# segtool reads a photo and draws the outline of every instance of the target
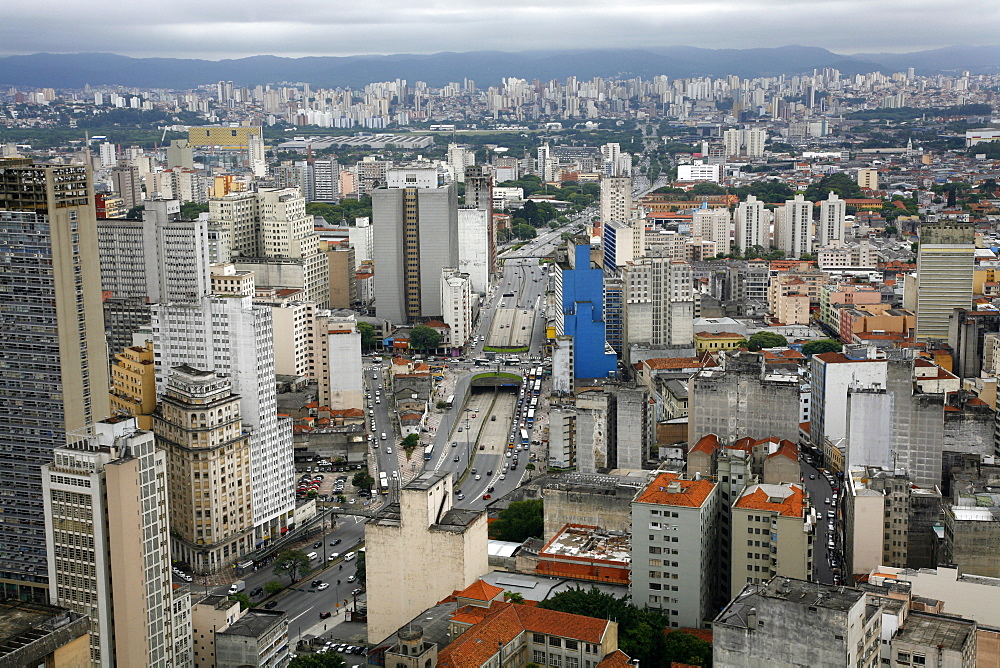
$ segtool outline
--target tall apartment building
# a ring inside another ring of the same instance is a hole
[[[736,235],[734,241],[734,246],[743,252],[752,247],[757,246],[766,249],[770,247],[771,240],[769,214],[765,208],[764,203],[752,195],[748,195],[747,199],[738,205],[735,212],[735,221]]]
[[[314,199],[309,201],[328,202],[337,202],[340,197],[340,175],[341,167],[335,159],[317,159],[312,162],[312,175]]]
[[[123,199],[126,210],[142,205],[142,182],[139,168],[124,161],[119,161],[118,165],[112,169],[111,174],[112,185],[116,194]]]
[[[484,295],[489,289],[489,278],[494,269],[492,255],[495,251],[495,235],[492,230],[490,210],[462,208],[457,211],[458,239],[458,270],[468,275],[474,292]],[[468,200],[468,189],[473,177],[466,180],[466,196]]]
[[[812,217],[813,203],[804,199],[804,195],[798,194],[792,199],[786,201],[784,206],[775,211],[775,246],[779,249],[785,251],[786,257],[798,258],[805,254],[811,254],[813,245],[813,221]]]
[[[731,507],[730,561],[728,598],[735,598],[746,585],[766,583],[775,575],[803,580],[812,580],[813,550],[817,521],[816,509],[810,503],[802,486],[798,484],[758,484],[747,487]]]
[[[466,169],[471,166],[475,165],[475,150],[468,147],[454,143],[450,143],[447,148],[446,159],[448,164],[452,169],[456,182],[464,183],[466,178]]]
[[[151,341],[147,341],[144,346],[130,346],[116,355],[111,370],[110,405],[112,415],[120,417],[124,416],[135,417],[139,428],[145,430],[152,429],[152,414],[156,405],[154,354]]]
[[[454,184],[437,185],[436,178],[425,178],[420,173],[434,170],[400,169],[393,176],[394,187],[380,188],[373,193],[374,255],[378,262],[375,275],[375,300],[378,317],[393,323],[411,322],[422,317],[438,317],[442,315],[440,299],[440,277],[442,268],[459,266],[457,194]]]
[[[720,207],[712,209],[708,208],[707,204],[695,211],[692,216],[691,237],[698,237],[715,242],[715,253],[726,255],[731,252],[733,226],[731,217],[728,208]]]
[[[836,193],[831,191],[827,199],[820,202],[819,213],[819,220],[817,224],[817,243],[820,247],[838,244],[843,239],[846,216],[846,202],[838,197]]]
[[[272,315],[272,324],[275,340],[282,343],[274,348],[274,362],[275,374],[304,377],[315,380],[317,375],[315,344],[316,307],[314,303],[302,300],[302,291],[284,290],[272,290],[268,291],[256,291],[255,305],[270,306]]]
[[[649,347],[689,346],[693,339],[694,295],[692,290],[691,267],[687,262],[672,259],[659,250],[651,250],[647,256],[622,269],[624,310],[624,347],[634,346]]]
[[[810,666],[817,668],[875,668],[880,665],[880,646],[884,606],[861,590],[806,581],[778,576],[763,584],[748,584],[713,621],[713,665],[719,668]]]
[[[254,520],[258,543],[275,536],[291,519],[294,503],[292,483],[294,476],[291,420],[278,417],[274,371],[274,336],[271,306],[253,304],[253,276],[245,272],[232,272],[230,268],[213,277],[213,284],[218,284],[219,294],[194,301],[154,305],[152,321],[158,394],[165,394],[169,369],[186,364],[201,370],[213,370],[232,379],[234,393],[240,396],[242,421],[251,428],[251,473]]]
[[[861,189],[878,190],[879,184],[878,171],[875,169],[859,169],[857,173],[857,183]]]
[[[603,265],[605,270],[611,271],[639,260],[645,253],[645,228],[643,219],[636,219],[629,221],[614,221],[603,224]]]
[[[0,159],[0,286],[0,308],[5,372],[0,379],[0,468],[4,471],[2,490],[4,505],[0,527],[0,584],[6,597],[44,601],[47,573],[41,465],[51,461],[54,449],[65,445],[67,432],[83,428],[109,415],[107,350],[101,312],[101,293],[96,222],[89,167],[37,165],[26,159]]]
[[[600,219],[602,225],[611,222],[627,222],[631,219],[632,197],[632,178],[627,177],[605,177],[600,180]]]
[[[554,288],[554,303],[559,310],[556,318],[555,331],[558,335],[570,337],[562,340],[568,342],[558,356],[554,354],[553,375],[556,375],[556,357],[561,362],[570,362],[567,370],[572,378],[605,378],[617,369],[617,356],[607,343],[603,297],[603,270],[593,265],[591,261],[591,247],[581,239],[570,239],[564,252],[560,248],[560,259],[554,264],[551,272]]]
[[[381,642],[417,615],[458,590],[463,590],[487,572],[487,517],[483,511],[461,510],[453,507],[454,493],[451,474],[426,471],[400,489],[399,503],[386,506],[368,523],[366,531],[366,547],[369,554],[407,554],[407,559],[371,559],[367,564],[366,579],[369,615],[368,620],[368,640],[374,643]],[[432,571],[435,577],[426,577]]]
[[[919,226],[919,243],[917,258],[917,280],[916,339],[920,341],[931,339],[947,340],[949,335],[949,319],[954,308],[971,309],[975,258],[975,248],[974,244],[975,228],[972,223],[943,221],[938,223],[926,223]]]
[[[449,327],[449,339],[445,344],[451,347],[456,348],[464,347],[472,335],[473,327],[473,294],[472,285],[469,275],[454,268],[444,268],[442,272],[441,282],[443,315],[443,320]]]
[[[632,529],[632,575],[629,592],[634,604],[662,610],[670,618],[670,628],[702,628],[710,618],[717,600],[717,523],[719,511],[719,497],[717,485],[707,479],[683,480],[675,473],[659,473],[635,497],[631,507]]]
[[[359,301],[356,277],[357,265],[354,247],[350,246],[329,247],[324,253],[328,261],[329,301],[329,308],[346,309],[350,308]]]
[[[203,203],[207,201],[206,184],[206,178],[197,170],[190,168],[173,167],[156,173],[152,177],[152,182],[150,190],[156,197],[164,199],[174,199],[182,203],[194,202]]]
[[[154,417],[154,430],[158,447],[165,453],[169,472],[170,524],[173,556],[186,564],[197,574],[212,574],[254,549],[250,443],[249,433],[243,427],[240,411],[240,398],[232,393],[230,381],[209,370],[201,370],[185,365],[170,369],[160,406]]]
[[[319,405],[337,409],[364,409],[364,392],[361,344],[361,336],[354,313],[347,311],[317,311],[315,319],[315,359]]]
[[[221,262],[235,261],[239,269],[253,271],[258,285],[276,288],[296,288],[304,291],[304,298],[325,308],[329,298],[329,269],[326,256],[320,251],[319,236],[315,233],[313,217],[305,213],[306,199],[294,188],[264,189],[257,192],[233,193],[209,200],[211,224],[217,228],[224,238],[222,245],[230,250],[231,257],[217,259]]]
[[[723,141],[727,157],[728,156],[763,157],[768,132],[764,129],[730,129],[723,132]]]
[[[68,435],[66,446],[54,449],[54,461],[41,467],[47,553],[51,603],[91,617],[91,660],[93,666],[174,666],[173,602],[168,517],[166,454],[156,449],[152,432],[138,430],[134,419],[108,419]]]

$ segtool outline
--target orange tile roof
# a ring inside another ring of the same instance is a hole
[[[476,581],[463,590],[455,594],[455,596],[465,598],[487,602],[492,600],[505,590],[490,584],[480,579]]]
[[[630,657],[619,649],[610,653],[606,656],[597,664],[597,668],[631,668],[632,665]]]
[[[688,507],[701,507],[715,487],[715,483],[706,479],[696,480],[685,480],[680,478],[679,474],[668,472],[658,474],[638,496],[636,502]],[[670,483],[676,480],[680,483],[681,492],[672,492],[668,491]]]
[[[772,457],[783,456],[788,458],[794,461],[798,461],[798,446],[790,440],[781,440],[778,449],[769,455],[768,458]]]
[[[767,493],[759,486],[753,491],[739,498],[734,505],[735,508],[776,512],[781,515],[792,517],[801,517],[806,504],[804,492],[800,486],[795,484],[791,484],[786,486],[792,493],[780,501],[771,501]]]
[[[696,444],[690,450],[690,452],[703,452],[710,455],[716,451],[719,447],[719,440],[717,434],[709,434],[700,438]]]
[[[703,358],[695,357],[681,357],[679,358],[654,358],[645,360],[639,363],[651,369],[663,370],[691,368],[699,368],[709,365]]]
[[[685,628],[681,628],[672,632],[681,633],[685,633],[692,636],[709,643],[713,642],[713,635],[711,629]]]
[[[731,338],[741,339],[745,338],[743,335],[731,332],[718,332],[718,333],[703,331],[705,332],[697,332],[693,335],[698,338],[718,338],[733,339]]]

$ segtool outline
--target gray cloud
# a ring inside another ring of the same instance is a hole
[[[510,51],[562,48],[642,47],[680,44],[713,48],[741,48],[795,44],[819,46],[841,53],[918,50],[955,44],[998,44],[996,26],[1000,24],[1000,4],[995,0],[889,0],[880,3],[840,0],[626,0],[616,3],[605,0],[512,0],[480,6],[461,0],[436,0],[417,3],[395,0],[317,2],[289,0],[279,3],[250,0],[240,4],[183,0],[144,2],[107,0],[99,5],[85,0],[36,0],[7,4],[0,30],[0,54],[19,54],[43,52],[111,52],[134,56],[198,57],[216,59],[268,54],[287,56],[410,53],[490,49]]]

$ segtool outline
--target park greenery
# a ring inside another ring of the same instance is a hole
[[[306,206],[306,213],[325,220],[329,225],[354,225],[357,217],[371,217],[372,213],[371,196],[364,195],[357,199],[349,198],[342,200],[338,205],[324,202],[309,202]]]
[[[811,341],[803,345],[801,352],[805,355],[812,355],[830,352],[840,352],[843,344],[833,339],[828,338]]]
[[[377,339],[374,328],[369,322],[358,322],[357,328],[361,336],[361,345],[363,349],[369,349],[373,347],[377,344]]]
[[[425,351],[435,349],[441,344],[441,336],[438,331],[430,327],[423,325],[419,325],[414,327],[411,331],[409,339],[409,348]]]
[[[241,611],[246,610],[251,607],[251,603],[249,598],[244,592],[240,592],[235,594],[229,595],[229,600],[237,601],[240,603],[240,607]]]
[[[288,664],[288,668],[346,668],[346,663],[340,654],[333,652],[323,652],[325,653],[307,654],[296,655]]]
[[[542,538],[544,529],[543,502],[540,498],[529,500],[512,502],[508,508],[500,512],[498,519],[490,524],[489,531],[491,539],[521,543],[530,538]]]
[[[365,471],[359,471],[354,474],[352,481],[353,486],[360,489],[371,489],[375,484],[374,478]]]
[[[310,565],[310,561],[307,555],[301,550],[285,550],[278,554],[274,562],[273,571],[277,574],[283,574],[288,576],[291,584],[297,581],[298,577],[309,569]]]
[[[619,598],[592,587],[588,590],[578,588],[561,592],[538,604],[539,607],[593,618],[618,620],[619,648],[645,668],[668,668],[675,662],[706,667],[711,666],[712,656],[711,644],[683,631],[669,632],[669,617],[663,610],[640,608],[630,603],[627,598]]]
[[[787,339],[782,335],[766,331],[758,331],[747,340],[747,348],[752,351],[759,351],[766,348],[784,347],[788,345]]]
[[[277,593],[283,590],[284,586],[279,582],[275,580],[271,580],[264,584],[263,588],[264,592],[267,596],[272,596]]]

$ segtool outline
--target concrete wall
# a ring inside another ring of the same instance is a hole
[[[631,532],[630,505],[637,491],[636,487],[614,486],[605,487],[576,485],[556,485],[542,489],[544,502],[544,540],[549,541],[566,523],[574,523],[597,526],[610,531]]]

